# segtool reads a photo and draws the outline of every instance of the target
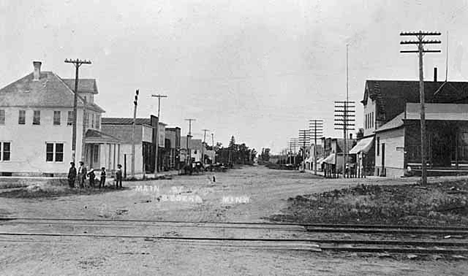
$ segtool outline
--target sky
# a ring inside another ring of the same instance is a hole
[[[363,108],[360,102],[363,98],[365,81],[371,79],[418,80],[418,62],[416,54],[400,54],[400,50],[407,48],[400,45],[402,31],[439,31],[442,44],[429,47],[442,50],[441,54],[426,54],[424,60],[425,79],[433,80],[433,67],[439,67],[438,80],[445,80],[447,55],[448,59],[448,80],[465,81],[468,77],[468,31],[468,1],[414,0],[326,0],[203,0],[132,1],[50,0],[0,0],[0,88],[34,71],[32,60],[43,61],[42,70],[54,72],[62,78],[74,78],[74,66],[63,62],[67,58],[91,60],[92,64],[80,66],[80,77],[97,79],[99,93],[94,101],[106,110],[105,117],[132,117],[135,89],[140,90],[137,117],[146,117],[157,113],[157,100],[151,94],[163,94],[169,97],[161,99],[161,120],[171,126],[180,126],[183,135],[187,135],[188,123],[185,119],[193,118],[192,133],[195,138],[203,138],[203,129],[209,129],[208,138],[212,132],[216,140],[227,146],[232,135],[235,140],[259,151],[267,147],[276,153],[286,148],[290,139],[299,135],[299,129],[307,129],[311,119],[324,119],[324,134],[328,137],[342,137],[342,133],[333,129],[334,101],[345,100],[347,88],[349,100],[356,101],[356,128],[363,126]],[[348,43],[348,86],[346,74],[346,47]]]

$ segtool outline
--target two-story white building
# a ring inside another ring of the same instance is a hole
[[[35,60],[33,72],[0,89],[0,175],[8,176],[13,175],[64,175],[68,173],[69,163],[72,159],[72,145],[74,93],[75,79],[62,79],[52,71],[41,71],[41,62]],[[76,163],[83,160],[88,168],[98,168],[105,167],[111,170],[118,164],[119,140],[100,131],[101,127],[101,116],[105,111],[94,102],[94,97],[98,92],[95,79],[80,79],[78,85],[76,156]]]

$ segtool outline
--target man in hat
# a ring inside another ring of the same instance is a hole
[[[70,162],[70,168],[68,174],[68,181],[70,189],[75,187],[75,180],[77,175],[77,171],[74,162]]]

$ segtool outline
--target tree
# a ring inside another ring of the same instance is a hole
[[[233,148],[236,144],[235,145],[235,140],[234,136],[232,136],[229,144],[228,148]]]
[[[263,161],[269,161],[270,157],[270,149],[268,148],[262,148],[262,152],[260,158]]]

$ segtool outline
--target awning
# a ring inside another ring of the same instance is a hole
[[[335,164],[335,154],[333,154],[335,153],[331,154],[323,160],[323,163],[331,164]]]
[[[322,164],[325,158],[323,157],[322,157],[318,159],[317,162],[318,164]]]
[[[369,137],[367,138],[362,139],[350,150],[349,154],[357,154],[361,152],[366,153],[370,150],[373,144],[373,141],[374,137]]]
[[[310,157],[304,161],[307,163],[313,163],[314,162],[314,158],[312,157]]]

